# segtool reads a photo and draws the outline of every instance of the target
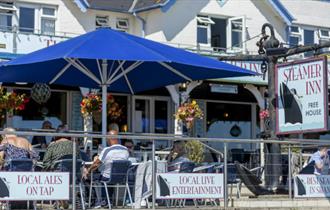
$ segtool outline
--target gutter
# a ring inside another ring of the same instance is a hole
[[[140,16],[136,14],[136,12],[131,13],[134,15],[132,16],[134,16],[140,21],[141,25],[141,35],[144,39],[145,37],[145,31],[146,21]]]
[[[146,22],[141,16],[137,15],[135,10],[134,9],[136,5],[139,0],[134,0],[129,10],[127,11],[130,13],[140,21],[141,25],[141,35],[144,39],[145,35],[145,28]]]

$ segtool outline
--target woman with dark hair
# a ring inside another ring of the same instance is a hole
[[[53,139],[53,140],[49,145],[44,156],[43,161],[44,169],[46,170],[50,170],[54,169],[54,163],[59,160],[72,158],[73,152],[73,144],[69,137],[62,136],[58,136]],[[66,127],[67,126],[59,126],[57,130],[58,133],[67,133],[68,131]],[[80,157],[79,153],[79,149],[77,152],[77,160],[79,156]]]

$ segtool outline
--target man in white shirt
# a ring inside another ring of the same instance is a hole
[[[313,161],[315,162],[314,168],[314,174],[317,175],[321,175],[323,168],[324,170],[325,165],[325,161],[327,156],[328,148],[325,146],[320,146],[317,152],[315,152],[312,156],[309,161],[309,163]]]
[[[111,163],[115,160],[128,160],[129,154],[128,149],[124,146],[120,145],[118,139],[116,138],[109,138],[108,141],[109,147],[105,147],[98,156],[95,157],[94,160],[93,164],[87,169],[85,169],[84,173],[84,177],[86,177],[93,171],[94,171],[99,168],[101,175],[98,180],[105,181],[109,181],[111,172]],[[95,207],[96,208],[100,208],[101,206],[101,201],[102,197],[101,195],[101,191],[99,187],[97,187],[96,190],[97,197],[97,201]],[[113,135],[117,135],[119,131],[113,130],[112,130],[107,134]],[[102,191],[102,194],[106,193]]]

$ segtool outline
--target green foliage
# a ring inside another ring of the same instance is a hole
[[[204,147],[202,143],[200,141],[196,140],[191,140],[193,141],[188,141],[185,145],[187,153],[187,158],[196,163],[200,163],[203,162],[204,158]]]

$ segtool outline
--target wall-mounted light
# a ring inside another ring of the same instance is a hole
[[[179,85],[179,92],[185,92],[187,89],[188,83],[186,82],[182,83]]]

